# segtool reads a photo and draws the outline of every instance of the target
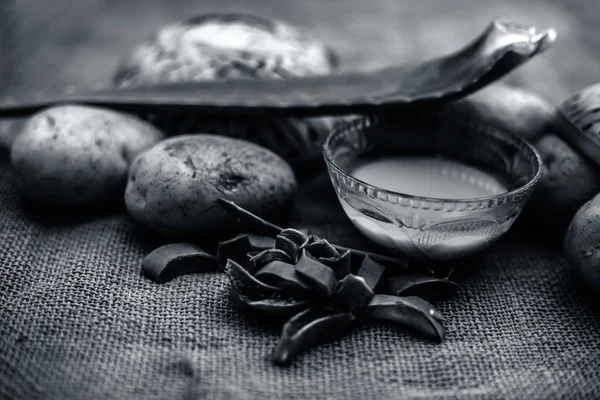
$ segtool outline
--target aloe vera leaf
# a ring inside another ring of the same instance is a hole
[[[311,287],[304,277],[297,272],[294,265],[285,262],[277,261],[272,261],[257,271],[254,277],[270,285],[280,288],[289,293],[299,293],[309,291]]]
[[[282,297],[275,295],[271,297],[267,297],[258,299],[252,299],[239,293],[238,291],[232,289],[232,296],[239,309],[246,315],[273,322],[274,319],[290,318],[308,307],[312,305],[313,301],[309,299],[303,299],[301,300],[290,297]]]
[[[458,289],[458,284],[447,279],[440,279],[433,276],[422,274],[405,273],[405,274],[390,277],[381,281],[377,287],[378,293],[400,296],[416,296],[425,299],[430,299],[448,297],[455,295]]]
[[[217,201],[223,209],[231,216],[244,225],[251,228],[252,232],[257,232],[274,238],[284,229],[259,217],[239,206],[233,202],[222,198]],[[392,257],[384,255],[346,247],[334,244],[332,245],[340,254],[349,250],[354,258],[362,260],[365,256],[369,256],[375,261],[399,268],[406,269],[409,263],[407,259],[396,257]],[[317,235],[311,234],[308,240],[309,244],[320,239]]]
[[[378,263],[371,258],[368,255],[364,257],[360,267],[356,275],[363,277],[368,285],[371,289],[375,289],[383,274],[386,268],[386,267]]]
[[[347,276],[351,271],[351,262],[352,256],[350,251],[345,251],[341,256],[330,258],[320,258],[319,261],[329,267],[333,269],[337,280],[340,280]]]
[[[314,234],[308,234],[309,233],[306,231],[302,230],[304,234],[305,233],[309,235],[309,244],[322,240],[318,235]]]
[[[305,310],[292,317],[283,327],[281,337],[273,355],[273,361],[279,365],[286,365],[299,353],[315,345],[331,340],[340,336],[345,332],[348,326],[355,318],[351,312],[343,312],[324,306],[316,306]]]
[[[225,272],[230,280],[233,290],[237,291],[240,294],[251,299],[262,299],[279,296],[283,293],[281,289],[264,283],[254,277],[244,268],[233,260],[228,260],[225,268]]]
[[[440,312],[427,301],[413,296],[407,297],[403,297],[381,294],[377,294],[372,299],[368,305],[356,311],[362,318],[387,321],[397,323],[408,327],[419,333],[423,336],[429,339],[440,342],[445,338],[446,332],[442,323],[443,319]]]
[[[274,246],[275,242],[273,238],[251,234],[240,234],[235,237],[226,241],[220,242],[217,248],[217,258],[219,262],[219,268],[224,269],[227,259],[231,259],[240,264],[245,265],[249,258],[248,255],[253,256],[264,250],[269,249]],[[256,270],[250,272],[252,273]]]
[[[339,257],[340,253],[336,250],[334,246],[330,244],[326,239],[320,239],[308,244],[305,248],[313,257],[318,258],[330,258]]]
[[[374,295],[373,291],[367,284],[363,278],[352,274],[349,274],[339,282],[335,290],[332,295],[332,299],[340,308],[352,311],[354,309],[366,306],[370,302]]]
[[[286,252],[291,258],[294,263],[297,261],[303,248],[308,244],[308,236],[301,232],[295,229],[288,228],[283,230],[276,236],[275,243],[275,247]]]
[[[275,246],[275,242],[274,238],[267,236],[259,235],[250,233],[245,234],[250,241],[251,246],[254,251],[261,251],[273,248]]]
[[[219,243],[217,249],[217,256],[219,267],[224,270],[227,263],[228,259],[235,261],[236,263],[243,264],[247,261],[247,253],[252,251],[252,246],[250,240],[247,235],[239,235],[231,239]]]
[[[101,90],[51,96],[43,99],[34,98],[0,103],[0,116],[24,116],[58,104],[81,103],[115,109],[128,112],[185,111],[212,113],[266,115],[291,117],[342,114],[364,114],[393,106],[404,109],[438,105],[467,95],[504,76],[536,55],[545,51],[557,39],[554,29],[540,30],[533,26],[525,26],[497,19],[492,21],[483,32],[454,52],[415,63],[383,68],[377,71],[349,71],[345,73],[289,79],[257,80],[239,79],[220,81],[166,83],[151,86]]]
[[[312,300],[308,299],[297,299],[292,297],[287,294],[280,288],[266,284],[257,279],[241,266],[232,260],[228,260],[225,271],[232,285],[231,293],[234,300],[240,310],[247,315],[251,314],[263,318],[278,318],[290,317],[294,315],[312,304]]]
[[[295,266],[296,271],[308,281],[317,294],[322,297],[328,298],[331,294],[336,286],[337,282],[334,271],[329,267],[308,255],[305,250],[302,250],[301,256]]]
[[[287,263],[292,263],[292,261],[288,254],[282,250],[278,249],[270,248],[272,249],[266,249],[250,258],[250,262],[253,263],[255,271],[258,271],[266,265],[274,261],[279,261]]]
[[[143,275],[152,280],[158,283],[163,283],[185,274],[210,271],[218,269],[218,263],[216,257],[205,252],[202,248],[190,243],[183,242],[169,244],[159,247],[147,255],[142,261],[141,268]]]
[[[220,197],[217,202],[229,215],[237,220],[241,224],[245,225],[255,233],[269,236],[274,238],[284,229],[259,217],[239,206],[232,201]]]

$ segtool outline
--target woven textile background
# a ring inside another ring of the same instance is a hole
[[[6,151],[0,153],[0,399],[251,399],[274,398],[302,399],[493,398],[600,398],[600,308],[598,300],[587,296],[572,277],[561,253],[561,238],[540,239],[525,225],[518,226],[481,257],[464,265],[455,276],[462,287],[455,298],[436,303],[446,318],[447,338],[441,345],[428,342],[391,326],[376,324],[360,327],[342,338],[303,353],[288,369],[274,366],[268,359],[280,332],[248,324],[230,303],[228,281],[219,273],[183,276],[161,286],[139,276],[140,259],[161,242],[135,225],[121,209],[92,216],[53,216],[24,207],[16,194]],[[341,51],[346,67],[368,68],[409,58],[422,58],[455,48],[475,34],[496,14],[519,14],[528,22],[556,26],[563,39],[552,52],[512,75],[508,79],[539,91],[555,102],[572,92],[597,80],[598,53],[589,47],[600,28],[590,17],[594,2],[518,2],[423,1],[418,9],[409,1],[332,1],[326,3],[261,1],[251,5],[240,0],[223,6],[211,1],[140,2],[134,11],[122,2],[105,0],[57,1],[43,13],[35,13],[31,1],[16,0],[15,13],[21,24],[15,28],[20,45],[11,64],[14,76],[4,89],[29,91],[106,82],[119,55],[160,24],[194,13],[242,10],[288,20],[320,36]],[[340,244],[358,247],[367,246],[344,216],[325,175],[302,183],[292,226],[309,229]],[[581,17],[567,12],[576,3],[583,9]]]
[[[600,311],[591,300],[580,295],[576,283],[569,278],[564,260],[548,243],[524,241],[521,235],[512,234],[459,275],[462,287],[457,298],[437,303],[447,320],[448,337],[443,344],[429,343],[390,326],[374,325],[358,328],[341,339],[306,352],[288,369],[277,368],[266,359],[277,342],[278,331],[250,325],[233,308],[225,276],[217,273],[183,276],[160,286],[138,275],[140,259],[157,243],[152,243],[122,214],[59,223],[31,215],[21,208],[10,182],[10,171],[4,166],[0,173],[0,256],[2,260],[0,288],[0,397],[70,399],[158,399],[363,398],[370,399],[470,397],[477,398],[547,398],[565,394],[600,398]],[[319,178],[305,184],[300,200],[307,209],[298,216],[298,227],[310,227],[341,243],[355,242],[348,234],[353,232],[337,207],[327,179]],[[325,195],[326,209],[312,195],[316,189]]]

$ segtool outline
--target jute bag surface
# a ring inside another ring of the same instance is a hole
[[[228,280],[220,273],[188,275],[159,286],[140,275],[140,260],[162,242],[136,225],[122,210],[85,216],[52,214],[25,207],[15,190],[7,151],[0,152],[0,399],[450,399],[505,399],[600,398],[600,310],[596,299],[588,297],[571,274],[561,251],[561,238],[539,239],[530,227],[518,226],[482,256],[464,265],[455,277],[462,287],[456,297],[435,303],[446,318],[447,338],[442,344],[431,343],[389,324],[371,324],[358,327],[341,338],[306,351],[288,368],[277,367],[269,361],[280,331],[251,324],[236,310],[230,298]],[[455,2],[424,1],[414,8],[396,1],[376,1],[284,2],[274,0],[257,3],[241,1],[227,3],[233,10],[283,16],[300,25],[311,27],[340,49],[346,65],[372,67],[409,57],[425,57],[440,50],[419,45],[433,39],[447,50],[467,38],[489,20],[490,12],[512,11],[566,33],[565,45],[510,78],[544,90],[560,100],[598,73],[573,57],[594,54],[572,35],[586,25],[557,2],[501,2],[490,4],[464,0]],[[164,2],[147,1],[133,9],[129,2],[57,0],[41,14],[34,14],[32,1],[19,0],[17,9],[28,28],[19,27],[20,58],[13,82],[21,90],[32,91],[107,81],[119,56],[146,35],[146,29],[203,9],[196,1],[179,0],[166,7]],[[296,209],[290,226],[310,231],[345,246],[368,247],[368,243],[355,231],[341,209],[326,175],[322,174],[301,184]],[[1,0],[0,32],[6,32],[5,19],[13,1]],[[217,1],[204,1],[206,8],[221,9]],[[5,74],[7,59],[2,56],[0,66]],[[7,43],[4,35],[0,41],[3,55]],[[439,30],[425,30],[435,22]]]

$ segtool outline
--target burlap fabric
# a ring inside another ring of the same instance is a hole
[[[562,255],[560,237],[541,240],[532,227],[516,226],[487,253],[463,266],[455,277],[462,286],[456,297],[436,304],[446,317],[447,339],[441,344],[433,344],[388,325],[374,324],[356,328],[343,338],[303,353],[288,369],[274,366],[267,358],[278,340],[279,331],[249,324],[232,306],[227,279],[219,273],[188,275],[159,286],[140,276],[139,265],[144,255],[162,242],[138,228],[122,210],[89,216],[53,216],[25,208],[15,192],[7,156],[0,156],[0,398],[5,399],[311,399],[488,398],[493,399],[600,398],[600,309],[597,298],[588,297],[571,275]],[[571,0],[565,8],[563,1],[522,1],[482,2],[478,0],[440,1],[400,2],[396,0],[360,1],[356,0],[285,2],[235,0],[223,7],[217,0],[179,0],[168,3],[146,0],[134,10],[131,2],[54,0],[51,7],[27,0],[13,0],[22,16],[18,52],[20,63],[13,65],[12,90],[56,89],[68,84],[92,86],[95,82],[108,82],[117,59],[157,26],[195,13],[225,9],[277,16],[310,29],[340,51],[344,66],[370,68],[407,59],[425,58],[454,48],[480,30],[493,15],[513,15],[544,26],[555,26],[562,35],[559,47],[508,78],[558,101],[573,91],[597,80],[597,32],[597,1]],[[341,244],[359,247],[367,246],[343,214],[325,175],[301,184],[293,226],[311,230]]]
[[[11,173],[4,160],[0,172],[0,386],[0,398],[31,399],[251,399],[274,398],[304,399],[491,398],[600,398],[600,314],[595,302],[581,293],[555,243],[524,240],[528,233],[516,230],[483,256],[467,265],[456,277],[462,285],[457,297],[437,304],[447,319],[448,338],[441,344],[429,343],[392,326],[375,324],[356,328],[345,337],[303,353],[289,368],[278,368],[267,359],[278,339],[278,331],[250,324],[237,312],[229,297],[229,283],[220,273],[189,275],[158,286],[140,275],[140,259],[159,242],[139,229],[122,211],[97,217],[46,218],[23,207],[11,183]],[[342,244],[364,245],[345,219],[324,175],[304,184],[298,203],[302,206],[292,225],[310,229]]]

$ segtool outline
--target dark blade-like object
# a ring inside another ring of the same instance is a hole
[[[399,108],[412,106],[416,104],[438,104],[462,97],[503,76],[535,55],[545,50],[556,38],[555,30],[549,29],[539,33],[535,27],[494,20],[476,39],[463,48],[453,53],[417,64],[383,69],[375,72],[349,73],[317,77],[294,78],[287,80],[235,80],[212,82],[193,82],[164,84],[145,87],[112,89],[53,96],[40,99],[23,99],[0,105],[0,117],[24,116],[54,105],[74,103],[100,106],[130,112],[151,112],[170,111],[214,114],[218,113],[237,114],[262,114],[294,116],[311,116],[371,112],[377,109],[392,107]]]

